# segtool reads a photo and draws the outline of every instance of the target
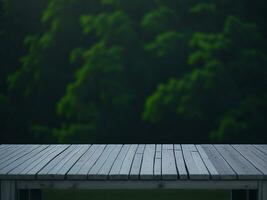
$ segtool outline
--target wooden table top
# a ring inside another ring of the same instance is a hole
[[[21,180],[25,179],[38,180],[60,180],[64,179],[75,180],[143,180],[220,180],[256,180],[267,179],[267,145],[219,145],[167,144],[108,144],[68,145],[70,144],[52,145],[14,145],[2,144],[0,147],[0,179],[12,179]]]

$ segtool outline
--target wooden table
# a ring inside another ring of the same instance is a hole
[[[123,145],[119,144],[114,145],[112,144],[104,145],[100,144],[86,145],[3,145],[0,145],[0,164],[1,198],[3,200],[26,199],[39,199],[41,189],[46,188],[66,189],[70,188],[85,189],[196,189],[218,189],[243,190],[245,195],[256,198],[255,195],[249,195],[249,191],[256,191],[258,200],[267,200],[267,145],[192,145],[187,144],[183,145],[177,144],[127,144]]]

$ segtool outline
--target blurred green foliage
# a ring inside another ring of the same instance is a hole
[[[168,143],[207,143],[211,142],[254,143],[266,143],[267,119],[267,32],[266,15],[267,3],[263,0],[248,1],[206,0],[200,2],[196,0],[138,0],[134,1],[122,0],[51,0],[47,1],[23,0],[0,0],[0,66],[0,141],[12,143],[22,142],[43,143],[59,142],[82,143],[143,143],[147,142]]]

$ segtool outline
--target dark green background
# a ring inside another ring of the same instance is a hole
[[[266,143],[267,119],[267,45],[266,0],[138,0],[10,0],[0,0],[0,143]],[[95,199],[116,199],[128,197],[141,200],[141,196],[153,199],[200,197],[214,199],[222,195],[222,199],[226,199],[227,192],[204,193],[167,191],[138,192],[120,191],[105,194],[85,191],[77,193],[70,191],[62,193],[47,190],[44,194],[46,199],[51,199],[51,195],[63,199],[79,195],[81,200],[88,195]]]
[[[265,143],[267,139],[266,135],[267,103],[267,60],[266,51],[267,47],[266,0],[206,0],[202,1],[192,0],[92,0],[88,1],[76,0],[0,0],[0,137],[0,143],[158,143]]]

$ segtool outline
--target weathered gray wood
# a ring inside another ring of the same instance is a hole
[[[39,162],[40,162],[40,159],[42,159],[44,155],[45,155],[51,151],[55,147],[50,145],[48,148],[44,148],[43,150],[36,154],[32,156],[27,160],[13,169],[9,172],[8,173],[8,177],[12,178],[16,178],[18,179],[23,177],[27,171],[28,171],[35,165]],[[21,173],[21,177],[20,175]]]
[[[109,179],[151,179],[149,181],[163,179],[187,179],[188,175],[192,179],[219,179],[247,179],[260,180],[267,177],[267,155],[266,153],[267,145],[183,145],[175,144],[157,145],[153,144],[145,145],[137,145],[133,144],[131,145],[30,145],[6,145],[0,146],[0,152],[4,153],[5,157],[1,154],[0,167],[0,178],[11,179],[52,179]]]
[[[205,166],[195,146],[193,145],[182,145],[182,149],[185,161],[188,171],[190,179],[209,179],[209,173]]]
[[[81,145],[79,149],[75,152],[73,152],[73,153],[70,157],[61,168],[57,171],[55,170],[56,174],[55,176],[58,178],[63,178],[61,179],[65,178],[66,173],[67,173],[80,157],[87,151],[90,146],[91,145]],[[56,168],[52,169],[54,170],[54,169]]]
[[[146,144],[140,144],[139,143],[138,148],[136,152],[138,154],[143,154],[144,153],[145,145]]]
[[[179,179],[188,179],[188,172],[187,172],[184,160],[183,153],[181,147],[181,145],[175,144],[174,147],[174,151],[176,163],[177,168],[179,176]]]
[[[155,148],[155,144],[147,144],[145,147],[141,169],[140,175],[140,179],[153,179],[154,170],[154,166]]]
[[[19,148],[23,147],[23,145],[7,145],[1,152],[0,159],[1,159],[5,157],[11,153],[15,151],[18,151]]]
[[[266,154],[258,149],[253,145],[246,145],[249,149],[255,153],[263,160],[267,162],[267,154]]]
[[[0,148],[1,156],[3,152],[8,149],[13,147],[13,145],[6,144],[2,144],[1,146],[0,144]]]
[[[231,145],[241,154],[250,162],[260,171],[264,174],[265,178],[267,178],[267,159],[266,161],[262,160],[262,158],[257,151],[256,149],[256,151],[252,148],[250,148],[250,145]]]
[[[1,184],[1,200],[16,200],[17,198],[17,190],[16,186],[15,181],[3,181],[2,179]]]
[[[3,144],[1,144],[0,147],[0,152],[1,150],[2,149],[8,146],[9,145]]]
[[[98,172],[95,178],[98,179],[107,179],[108,177],[108,175],[113,165],[113,164],[115,161],[122,147],[122,145],[116,145],[110,154],[101,168]]]
[[[142,163],[144,148],[145,150],[145,145],[141,144],[140,145],[139,144],[135,155],[134,158],[131,169],[129,177],[129,179],[138,179],[139,177],[140,172]]]
[[[26,155],[39,146],[37,145],[30,145],[26,146],[26,144],[23,148],[19,148],[18,151],[16,151],[13,153],[7,156],[1,160],[0,169],[1,169],[9,165],[16,160]]]
[[[86,163],[90,159],[97,149],[99,145],[90,145],[89,144],[88,149],[76,162],[71,168],[68,172],[66,176],[69,179],[76,179],[75,175],[77,174]],[[87,174],[86,172],[85,174]]]
[[[111,153],[116,146],[117,145],[107,145],[107,147],[106,147],[101,155],[93,166],[88,173],[88,179],[96,179],[97,177],[97,175],[101,168],[104,164],[105,162],[108,158]]]
[[[205,152],[200,145],[196,145],[196,147],[205,165],[209,172],[212,179],[219,179],[220,177],[218,172],[212,163],[208,156]]]
[[[238,152],[231,146],[229,145],[214,145],[215,147],[228,163],[235,171],[240,179],[261,179],[263,178],[263,174],[260,172],[248,161]]]
[[[176,168],[175,158],[174,153],[174,149],[173,145],[165,145],[165,143],[162,147],[162,178],[165,179],[177,179],[178,177],[177,171]]]
[[[110,171],[109,175],[109,179],[119,179],[119,176],[122,165],[126,155],[129,150],[131,145],[126,145],[128,144],[124,145],[123,146],[118,156],[113,165],[111,170]]]
[[[218,172],[213,164],[204,150],[200,145],[196,145],[196,147],[202,159],[202,160],[204,163],[209,172],[212,179],[219,179],[220,177],[220,176]]]
[[[35,155],[37,154],[48,147],[50,145],[39,145],[38,147],[34,149],[29,153],[28,153],[25,155],[17,159],[13,162],[7,166],[1,169],[0,170],[0,178],[6,179],[10,177],[8,176],[10,175],[6,174],[12,170],[25,162],[31,158]]]
[[[201,145],[202,148],[205,152],[210,162],[212,163],[216,170],[219,174],[220,179],[236,179],[237,177],[236,173],[233,170],[230,166],[224,159],[221,154],[217,151],[213,145]]]
[[[37,173],[37,178],[40,179],[50,179],[54,177],[56,173],[54,172],[56,171],[63,166],[68,159],[73,155],[73,152],[76,152],[78,148],[78,146],[76,145],[70,145],[67,149],[57,156],[55,157]],[[50,173],[51,172],[53,173]]]
[[[23,145],[10,145],[10,147],[6,149],[3,150],[0,155],[0,164],[4,163],[8,160],[12,158],[14,155],[15,157],[17,153],[21,151],[21,149],[24,149],[29,148],[27,146]]]
[[[48,153],[38,159],[36,163],[33,163],[33,165],[29,165],[29,167],[25,168],[20,174],[21,177],[25,179],[32,179],[36,177],[34,176],[52,160],[61,153],[67,148],[71,145],[55,145],[51,152]]]
[[[267,155],[267,145],[254,145],[255,147]]]
[[[155,163],[154,166],[154,179],[161,179],[162,177],[162,146],[161,144],[157,144],[156,147]]]
[[[267,150],[267,144],[259,144],[254,146],[258,146],[262,148]]]
[[[71,145],[65,152],[68,151],[68,153],[62,157],[61,157],[60,162],[54,162],[52,161],[41,170],[38,174],[38,178],[49,179],[64,179],[67,172],[82,155],[89,147],[89,145]],[[64,151],[62,154],[59,155],[63,155]],[[51,162],[51,166],[50,164]]]
[[[92,145],[92,147],[88,150],[86,154],[84,154],[70,170],[67,175],[67,178],[72,179],[87,179],[87,175],[90,170],[99,158],[100,156],[103,152],[106,147],[106,145]]]
[[[66,176],[67,176],[68,179],[74,179],[77,177],[75,176],[92,156],[94,154],[98,147],[98,145],[89,145],[89,148],[88,149],[77,161],[68,172]]]
[[[126,155],[124,161],[123,161],[121,169],[119,173],[119,178],[122,179],[128,179],[130,172],[131,168],[135,153],[137,149],[138,145],[134,144],[132,145],[131,145],[129,150]]]
[[[258,194],[258,200],[266,200],[267,198],[267,181],[259,181],[259,187],[258,191],[259,189]]]

